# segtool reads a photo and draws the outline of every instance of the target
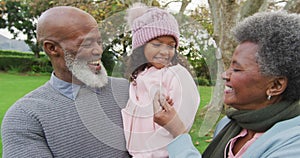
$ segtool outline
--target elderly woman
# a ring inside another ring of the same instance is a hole
[[[235,37],[239,44],[234,51],[229,69],[222,74],[226,86],[224,92],[224,103],[231,107],[225,112],[227,116],[221,120],[217,126],[215,137],[203,154],[202,157],[217,158],[226,157],[230,158],[239,157],[259,158],[264,157],[299,157],[300,153],[300,104],[299,102],[300,96],[300,14],[289,14],[285,12],[262,12],[247,18],[236,26],[233,31]],[[168,146],[168,151],[171,157],[201,157],[201,155],[193,145],[190,136],[184,132],[185,128],[182,124],[176,113],[170,105],[165,103],[162,111],[158,111],[154,117],[155,122],[165,127],[176,138]],[[156,105],[160,102],[157,99]]]

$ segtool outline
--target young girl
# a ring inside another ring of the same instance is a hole
[[[150,8],[140,3],[137,3],[127,10],[127,19],[132,32],[132,47],[133,51],[128,60],[128,71],[130,74],[130,96],[126,108],[122,109],[123,122],[126,141],[126,146],[130,154],[134,157],[139,158],[139,157],[148,158],[152,157],[159,158],[169,157],[166,148],[173,138],[171,134],[153,121],[153,98],[158,91],[162,100],[167,96],[172,99],[173,105],[188,131],[192,126],[197,109],[200,102],[200,99],[197,87],[191,75],[183,66],[178,63],[178,55],[176,51],[179,43],[179,30],[177,21],[172,15],[165,11],[156,7]]]

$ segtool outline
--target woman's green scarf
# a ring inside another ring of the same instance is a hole
[[[229,140],[239,134],[242,129],[247,129],[252,130],[256,132],[264,132],[271,128],[275,124],[280,121],[287,120],[300,115],[300,106],[299,101],[293,102],[282,101],[282,102],[274,104],[258,110],[238,110],[231,108],[225,113],[231,120],[220,132],[214,139],[210,144],[205,151],[202,156],[204,158],[224,158],[225,147]],[[227,150],[226,153],[227,155]]]

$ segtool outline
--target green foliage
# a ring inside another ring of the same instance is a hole
[[[210,83],[208,79],[202,77],[198,77],[197,80],[198,85],[203,86],[210,86]]]
[[[51,73],[52,69],[51,64],[47,56],[43,55],[39,58],[34,58],[33,54],[14,51],[4,51],[0,50],[0,70],[3,71],[7,71],[13,73],[22,73],[26,72],[35,73]]]
[[[5,28],[6,26],[6,21],[7,20],[3,19],[3,12],[6,10],[5,3],[4,1],[0,1],[0,28]]]
[[[50,73],[54,70],[53,69],[49,60],[46,56],[39,58],[33,58],[34,64],[30,66],[32,67],[30,69],[32,70],[29,72],[34,73]]]
[[[32,61],[30,57],[10,56],[2,56],[4,57],[0,57],[0,70],[4,71],[8,71],[10,70],[14,71],[18,70],[20,72],[30,71],[28,65],[32,65]]]
[[[126,8],[133,3],[133,1],[105,0],[106,1],[98,0],[54,0],[50,1],[38,0],[4,0],[0,5],[3,14],[0,15],[0,21],[4,19],[6,22],[2,25],[1,23],[0,27],[7,27],[16,37],[20,31],[26,35],[27,35],[26,43],[29,44],[36,57],[39,57],[40,48],[38,46],[36,42],[36,21],[42,12],[51,7],[56,6],[64,5],[77,7],[91,14],[97,21],[101,29],[104,46],[103,63],[106,68],[109,75],[111,75],[116,66],[124,66],[119,64],[131,49],[131,35],[125,27],[126,22],[124,19]],[[179,52],[185,56],[195,71],[197,77],[203,77],[209,80],[210,78],[210,72],[205,59],[201,56],[203,44],[198,47],[195,47],[194,41],[183,41],[187,43],[183,46],[180,45]],[[27,65],[33,65],[30,68],[16,65],[11,65],[11,63],[15,63],[22,59],[12,59],[13,61],[3,70],[11,69],[15,71],[23,71],[42,72],[50,70],[44,67],[45,62],[33,61],[38,64],[27,63]],[[152,5],[160,6],[157,0],[152,1]],[[203,19],[208,16],[208,12],[205,12],[200,19]],[[146,4],[150,5],[148,1],[144,1]],[[196,32],[193,30],[188,30],[192,33]],[[187,15],[184,19],[189,18]],[[28,61],[32,59],[24,59]],[[210,26],[210,23],[206,24]],[[203,9],[202,10],[207,11]]]
[[[10,73],[14,73],[14,74],[18,73],[23,72],[25,71],[23,67],[22,69],[22,66],[18,66],[10,65],[9,66],[8,72]]]
[[[210,35],[212,36],[213,34],[213,25],[212,23],[210,10],[204,6],[198,6],[195,10],[191,11],[191,17],[195,19],[209,34]]]
[[[21,56],[32,57],[33,56],[32,53],[24,52],[15,51],[11,50],[0,50],[0,56]],[[46,56],[44,54],[40,56]]]
[[[1,8],[2,12],[3,10],[3,14],[1,17],[1,21],[5,20],[5,23],[0,25],[2,29],[3,28],[7,27],[10,32],[14,35],[14,38],[18,37],[18,34],[21,32],[27,36],[26,40],[25,38],[25,43],[29,46],[34,53],[36,57],[39,57],[39,53],[42,49],[37,45],[36,38],[36,20],[38,16],[43,11],[44,5],[39,6],[35,8],[32,8],[32,6],[27,4],[32,4],[33,0],[6,0],[2,3]]]
[[[109,76],[111,76],[113,70],[115,65],[114,55],[113,52],[109,51],[104,51],[104,53],[103,53],[101,61],[102,61],[104,66],[106,69]]]
[[[36,38],[36,22],[37,18],[41,15],[41,13],[50,8],[54,6],[59,6],[64,5],[77,7],[90,13],[99,23],[108,17],[116,13],[125,9],[127,6],[119,1],[111,0],[101,1],[103,0],[56,0],[49,1],[39,0],[5,0],[0,2],[0,28],[7,28],[14,36],[15,39],[20,32],[27,36],[25,43],[28,44],[31,49],[34,53],[36,57],[39,57],[39,53],[41,49],[37,43]]]

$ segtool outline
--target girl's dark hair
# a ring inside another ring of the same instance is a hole
[[[139,73],[152,66],[147,60],[144,54],[144,51],[145,45],[143,45],[133,50],[132,54],[126,57],[125,58],[126,68],[125,73],[125,77],[129,79],[130,82],[135,80],[137,77]],[[179,61],[184,61],[182,60],[178,60],[178,54],[176,50],[175,49],[175,54],[171,62],[172,65],[175,65],[179,63]],[[185,63],[181,65],[185,66],[187,64]]]

